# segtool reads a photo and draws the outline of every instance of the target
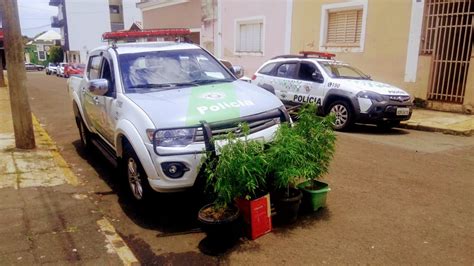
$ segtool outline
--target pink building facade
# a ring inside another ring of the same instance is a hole
[[[267,60],[275,56],[285,54],[289,54],[291,45],[291,32],[292,10],[293,0],[230,0],[220,1],[204,0],[202,5],[203,13],[201,35],[201,45],[218,57],[229,61],[236,65],[244,66],[246,76],[251,77],[260,66]]]

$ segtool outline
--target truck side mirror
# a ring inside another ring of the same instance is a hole
[[[319,83],[323,83],[324,82],[324,78],[320,72],[316,71],[312,74],[312,78],[315,82]]]
[[[232,66],[231,70],[237,78],[241,79],[244,75],[244,70],[242,66]]]
[[[93,94],[98,96],[102,96],[106,94],[109,88],[109,83],[107,79],[96,79],[94,80],[90,80],[87,85],[88,91]]]

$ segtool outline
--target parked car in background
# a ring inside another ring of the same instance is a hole
[[[374,81],[370,77],[354,67],[334,59],[334,54],[314,52],[301,52],[302,55],[290,55],[278,56],[263,64],[252,78],[252,83],[257,85],[275,94],[287,105],[299,105],[305,103],[313,103],[317,105],[320,114],[325,115],[329,113],[334,113],[336,117],[334,128],[339,131],[347,129],[354,123],[375,124],[383,128],[390,128],[398,125],[401,121],[410,119],[412,112],[412,97],[405,91],[399,88],[385,83]]]
[[[28,70],[33,70],[42,71],[45,67],[42,65],[38,65],[31,63],[25,63],[25,69]]]
[[[48,63],[48,66],[46,68],[46,74],[49,75],[53,74],[53,75],[57,73],[57,65],[54,63]]]
[[[68,64],[66,63],[60,63],[57,68],[56,76],[57,75],[59,77],[63,77],[64,75],[64,67]]]
[[[68,78],[75,75],[78,76],[82,76],[84,72],[85,66],[85,64],[67,64],[64,68],[64,77]]]

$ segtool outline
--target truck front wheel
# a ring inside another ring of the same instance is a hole
[[[354,116],[352,110],[350,106],[347,102],[343,101],[336,101],[331,104],[329,108],[329,112],[330,114],[334,114],[336,118],[334,122],[333,127],[335,130],[343,131],[348,129],[352,126],[353,122],[353,118]]]
[[[122,173],[126,178],[131,195],[135,201],[143,202],[149,198],[152,192],[150,186],[148,182],[147,176],[135,152],[130,144],[127,144],[124,149],[122,164]]]

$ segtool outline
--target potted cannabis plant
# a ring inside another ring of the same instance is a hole
[[[272,181],[272,185],[275,190],[272,194],[272,201],[274,204],[276,212],[275,220],[279,223],[285,224],[296,221],[302,196],[301,191],[294,187],[300,178],[305,173],[306,159],[305,139],[299,136],[290,123],[282,123],[277,131],[274,139],[268,150],[268,159],[270,163],[270,170],[273,176]]]
[[[233,201],[237,198],[251,199],[256,198],[265,184],[266,173],[268,168],[263,148],[263,144],[254,140],[240,139],[233,134],[229,134],[225,140],[226,144],[221,147],[217,147],[220,155],[209,155],[205,165],[204,171],[207,176],[207,188],[213,195],[216,201],[201,208],[198,214],[198,220],[203,224],[203,229],[207,234],[208,238],[224,244],[235,242],[240,235],[241,227],[238,222],[239,210]],[[249,133],[248,125],[244,124],[241,128],[245,136]]]
[[[305,154],[306,164],[300,177],[306,179],[304,183],[299,183],[297,187],[301,189],[303,193],[303,207],[308,210],[316,211],[325,205],[327,193],[330,191],[329,185],[319,180],[322,176],[328,172],[330,163],[334,155],[336,137],[332,127],[335,120],[333,116],[320,117],[315,115],[316,109],[316,105],[304,105],[301,109],[298,115],[298,121],[294,128],[297,135],[304,139],[306,143],[305,148],[306,152]]]
[[[269,161],[271,164],[270,168],[274,175],[273,179],[273,183],[276,188],[274,200],[276,211],[276,219],[282,223],[290,223],[296,220],[300,205],[301,199],[305,194],[304,201],[309,203],[313,202],[321,204],[325,199],[325,194],[329,190],[328,185],[317,180],[324,174],[327,173],[330,162],[334,153],[335,135],[331,127],[334,120],[333,116],[322,117],[316,116],[316,105],[304,105],[298,113],[298,120],[293,127],[289,124],[282,124],[278,130],[274,140],[268,152]],[[298,185],[302,192],[296,188],[296,183],[305,178],[306,181]],[[324,199],[313,200],[314,195],[320,196],[324,195]]]

